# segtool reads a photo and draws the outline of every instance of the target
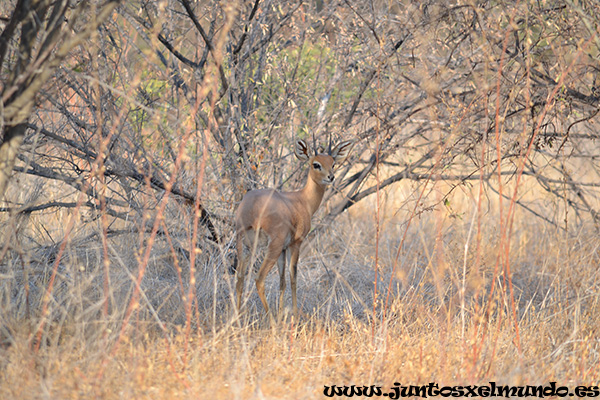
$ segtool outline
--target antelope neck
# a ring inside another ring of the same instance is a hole
[[[325,192],[325,188],[324,185],[318,183],[313,180],[309,173],[307,181],[303,189],[299,190],[299,195],[303,201],[304,205],[305,203],[311,216],[314,214],[319,207]]]

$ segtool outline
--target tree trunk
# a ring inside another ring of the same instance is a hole
[[[22,123],[14,126],[5,127],[4,140],[0,146],[0,200],[4,200],[4,195],[13,169],[18,152],[23,141],[24,135],[27,128],[27,123]]]

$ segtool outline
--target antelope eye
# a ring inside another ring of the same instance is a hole
[[[321,170],[322,168],[320,164],[318,163],[313,163],[313,168],[317,170]]]

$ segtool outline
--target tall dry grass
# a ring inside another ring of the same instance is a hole
[[[1,268],[1,301],[0,398],[257,398],[321,398],[325,385],[379,385],[386,389],[397,382],[407,385],[427,384],[454,385],[480,384],[492,381],[505,385],[538,385],[553,381],[572,387],[599,383],[599,244],[594,227],[556,227],[519,210],[515,217],[509,241],[510,277],[505,266],[497,205],[491,204],[478,216],[469,200],[454,196],[451,203],[424,210],[409,223],[410,206],[398,206],[398,196],[411,196],[402,190],[387,195],[379,222],[367,208],[344,214],[333,225],[322,228],[304,248],[300,259],[298,293],[303,317],[298,321],[291,320],[289,290],[285,315],[274,325],[265,317],[251,278],[247,281],[245,309],[238,315],[232,303],[234,277],[227,272],[231,259],[228,247],[199,251],[193,301],[189,309],[189,254],[177,249],[188,240],[184,234],[158,238],[141,285],[140,301],[126,327],[122,325],[134,290],[142,240],[139,234],[125,232],[109,238],[110,274],[106,280],[99,235],[92,229],[75,232],[59,264],[46,314],[41,311],[58,246],[30,245],[37,251],[8,252]],[[34,237],[41,223],[50,228],[49,216],[31,216],[28,221],[7,220],[24,231],[13,233]],[[267,283],[267,299],[274,305],[278,295],[278,275],[272,271]],[[180,208],[173,208],[171,223],[184,214]],[[378,272],[375,276],[374,247],[378,247]],[[396,206],[396,215],[387,212]]]

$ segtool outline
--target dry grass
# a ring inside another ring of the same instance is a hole
[[[324,232],[303,249],[299,274],[299,301],[305,314],[297,324],[288,318],[272,325],[263,315],[256,292],[248,283],[246,312],[238,318],[231,306],[233,277],[226,273],[227,255],[219,252],[203,252],[197,266],[196,302],[190,315],[185,308],[189,277],[184,254],[177,255],[185,288],[182,294],[176,266],[166,241],[158,243],[142,284],[140,306],[119,340],[118,336],[136,273],[136,235],[128,234],[111,239],[110,309],[103,313],[103,272],[99,240],[72,240],[59,267],[40,346],[35,350],[43,294],[51,272],[53,249],[29,255],[25,262],[16,255],[2,266],[2,345],[0,352],[0,398],[280,398],[322,398],[324,385],[378,385],[438,383],[456,385],[476,384],[491,381],[510,385],[543,384],[552,380],[568,386],[598,383],[600,304],[598,271],[599,257],[595,231],[565,232],[518,213],[511,238],[510,262],[519,336],[517,340],[508,285],[501,267],[495,270],[498,248],[497,217],[493,213],[483,217],[478,257],[469,212],[459,218],[440,211],[414,220],[405,239],[386,308],[386,294],[398,246],[406,225],[404,217],[386,219],[380,236],[377,311],[373,319],[375,226],[372,216],[354,213],[337,220],[334,228]],[[268,299],[275,304],[279,280],[273,271],[267,285]]]

